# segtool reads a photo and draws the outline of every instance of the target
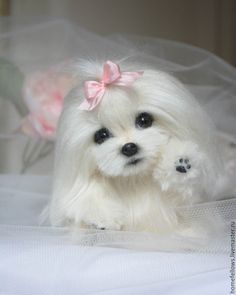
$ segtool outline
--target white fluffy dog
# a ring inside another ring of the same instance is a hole
[[[215,187],[222,170],[222,165],[213,136],[213,130],[208,118],[197,102],[181,83],[171,76],[163,72],[135,64],[129,65],[126,60],[119,63],[120,67],[115,63],[108,61],[106,63],[90,62],[84,62],[78,68],[78,73],[80,80],[78,87],[72,91],[66,100],[64,109],[60,121],[57,138],[53,196],[50,208],[50,217],[53,225],[69,225],[101,229],[141,231],[145,230],[154,232],[165,233],[184,230],[177,212],[176,207],[209,200],[215,197]],[[142,72],[122,72],[132,70],[142,70]],[[87,97],[84,92],[85,83],[87,83]],[[122,78],[126,79],[125,83],[121,83]],[[131,74],[131,80],[126,76]],[[113,79],[109,83],[105,80]],[[118,74],[117,78],[112,76]]]

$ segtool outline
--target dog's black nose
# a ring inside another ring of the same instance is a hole
[[[134,143],[126,143],[122,148],[121,150],[122,154],[123,154],[128,157],[130,157],[134,155],[138,152],[138,146]]]

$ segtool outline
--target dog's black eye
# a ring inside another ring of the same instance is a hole
[[[94,142],[98,144],[101,144],[110,137],[111,137],[111,135],[108,129],[104,128],[103,128],[99,129],[99,130],[95,132],[94,137]]]
[[[142,113],[141,113],[136,117],[135,124],[137,128],[142,128],[142,129],[146,128],[151,127],[153,123],[153,119],[152,115],[148,114],[150,113],[144,112]]]

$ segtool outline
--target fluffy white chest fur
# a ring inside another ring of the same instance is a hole
[[[165,73],[143,67],[144,74],[131,85],[102,85],[104,91],[100,103],[90,111],[79,108],[84,97],[82,82],[90,80],[101,81],[102,64],[96,63],[84,63],[79,72],[81,81],[77,88],[67,98],[59,126],[56,152],[54,185],[53,196],[50,208],[50,215],[52,223],[56,225],[66,224],[81,227],[93,227],[102,229],[125,230],[145,230],[163,233],[184,229],[176,210],[177,206],[195,203],[214,198],[216,194],[215,184],[218,180],[222,172],[222,165],[213,136],[213,130],[207,116],[192,96],[177,80]],[[132,68],[140,71],[140,67],[123,62],[121,67],[128,71]]]

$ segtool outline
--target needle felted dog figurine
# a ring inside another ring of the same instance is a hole
[[[50,217],[53,225],[68,225],[115,230],[142,230],[163,233],[181,230],[183,226],[176,212],[176,207],[195,203],[214,198],[214,185],[220,174],[222,165],[214,141],[211,123],[197,102],[183,85],[173,77],[163,72],[147,68],[129,64],[124,60],[119,66],[116,62],[106,61],[105,63],[85,62],[78,69],[80,81],[77,87],[67,97],[58,130],[57,137],[53,196],[50,206]]]

